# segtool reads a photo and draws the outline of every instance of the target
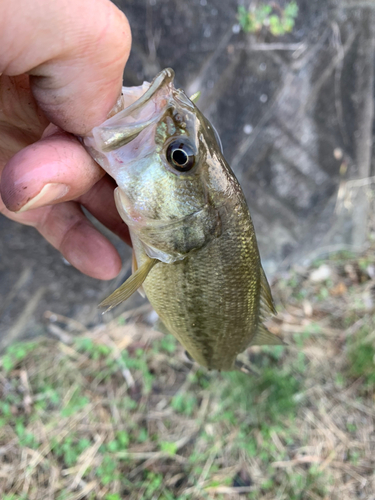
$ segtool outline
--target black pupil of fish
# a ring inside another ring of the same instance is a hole
[[[173,162],[179,166],[185,166],[187,163],[189,159],[189,158],[186,152],[180,149],[177,149],[172,152],[172,156]]]
[[[168,161],[173,168],[178,171],[183,172],[189,171],[193,167],[195,163],[195,159],[194,152],[192,148],[189,144],[176,140],[169,145],[167,149],[166,156]]]

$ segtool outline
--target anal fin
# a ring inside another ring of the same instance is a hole
[[[260,324],[257,331],[250,344],[250,346],[257,345],[261,346],[264,345],[285,345],[284,341],[279,337],[271,333],[264,325]]]
[[[261,287],[260,294],[260,308],[261,318],[264,319],[268,318],[271,314],[276,314],[276,311],[270,287],[264,271],[261,265],[260,267],[260,283]]]

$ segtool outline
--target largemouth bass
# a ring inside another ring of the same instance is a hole
[[[117,182],[115,193],[116,206],[122,218],[129,226],[133,247],[133,275],[101,305],[113,308],[137,290],[143,290],[168,331],[180,341],[193,359],[209,369],[230,370],[235,369],[237,355],[251,345],[278,344],[282,342],[264,327],[263,321],[275,311],[269,286],[262,268],[254,229],[247,204],[240,186],[222,153],[217,134],[210,123],[183,91],[173,86],[174,71],[166,68],[150,83],[123,90],[121,105],[123,109],[92,131],[92,136],[85,138],[85,145],[92,156]]]

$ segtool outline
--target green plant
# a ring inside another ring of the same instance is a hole
[[[172,442],[167,442],[165,441],[160,443],[160,450],[172,456],[176,454],[178,448],[177,447],[176,443]]]
[[[116,459],[109,454],[105,454],[103,458],[102,462],[100,466],[96,468],[96,475],[104,486],[114,481],[119,478],[118,463]]]
[[[7,349],[1,360],[1,364],[7,374],[9,372],[13,369],[30,353],[37,347],[38,343],[36,342],[22,342],[11,345]]]
[[[368,341],[366,338],[372,330],[366,325],[359,331],[355,337],[349,340],[348,356],[349,368],[349,374],[354,377],[363,377],[366,384],[371,387],[375,386],[375,350],[374,341]]]
[[[108,451],[112,452],[116,452],[125,450],[128,448],[129,444],[129,434],[125,431],[121,430],[123,431],[117,431],[116,435],[114,440],[110,441],[106,446]]]
[[[82,394],[80,387],[75,387],[70,398],[65,405],[61,410],[61,417],[69,417],[80,410],[84,408],[89,402],[88,398]]]
[[[82,452],[88,448],[92,444],[89,440],[85,438],[77,439],[77,437],[73,435],[66,437],[63,441],[59,442],[55,440],[52,440],[52,450],[55,455],[63,460],[65,467],[71,467],[75,465],[78,459]]]
[[[102,357],[107,357],[111,353],[111,349],[108,345],[98,343],[94,343],[92,339],[87,337],[78,337],[75,341],[75,345],[77,350],[85,353],[89,356],[94,360],[98,360]]]
[[[281,369],[276,366],[266,366],[262,368],[260,376],[255,379],[237,372],[229,372],[222,375],[226,382],[222,392],[222,397],[226,405],[230,405],[229,408],[236,408],[242,412],[246,413],[253,416],[254,423],[272,425],[280,421],[281,416],[292,418],[295,412],[298,398],[298,394],[301,388],[300,382],[290,369]],[[225,406],[223,406],[218,414],[219,419],[223,413]]]
[[[241,5],[238,8],[238,18],[240,26],[245,33],[259,33],[263,29],[267,30],[274,36],[280,36],[290,32],[293,30],[296,18],[298,14],[298,7],[296,2],[294,0],[290,2],[283,8],[276,4],[260,4],[253,8],[250,4],[249,10]]]
[[[181,413],[187,415],[191,415],[196,407],[197,401],[195,395],[190,393],[178,393],[171,399],[171,406],[176,412]]]
[[[160,496],[156,493],[158,493],[162,487],[163,480],[163,476],[161,474],[157,474],[153,472],[146,472],[145,482],[144,485],[145,489],[144,494],[144,498],[147,499],[157,498]]]

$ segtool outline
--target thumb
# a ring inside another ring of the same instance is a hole
[[[32,91],[40,107],[51,122],[69,132],[79,135],[85,135],[95,126],[105,120],[109,112],[115,104],[121,90],[123,70],[129,55],[131,40],[130,28],[125,16],[110,0],[60,0],[56,2],[41,0],[34,2],[27,0],[12,0],[12,2],[0,2],[0,72],[10,76],[29,73]]]

